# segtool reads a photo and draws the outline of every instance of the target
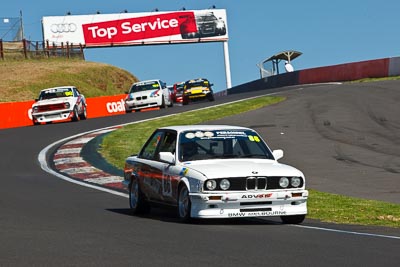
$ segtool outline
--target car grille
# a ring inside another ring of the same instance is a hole
[[[217,188],[213,191],[223,190],[219,186],[219,181],[223,179],[228,179],[230,183],[230,187],[227,191],[243,191],[252,190],[250,191],[259,190],[267,190],[282,189],[279,184],[279,179],[280,181],[281,175],[276,177],[237,177],[213,179],[217,181]],[[204,191],[210,191],[206,187],[204,182]],[[302,179],[301,185],[296,188],[301,188],[304,182]],[[290,184],[287,188],[293,188]]]
[[[62,109],[66,109],[65,104],[63,103],[60,103],[56,104],[44,105],[38,106],[38,112],[44,112],[58,110]]]
[[[214,34],[215,32],[215,27],[214,23],[204,23],[200,28],[201,34],[205,35],[210,34]]]
[[[147,96],[143,96],[141,97],[136,97],[136,100],[140,101],[138,100],[143,100],[147,99]]]

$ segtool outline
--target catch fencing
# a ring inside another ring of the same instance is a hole
[[[0,38],[0,59],[3,60],[34,59],[53,58],[57,57],[70,58],[76,58],[85,59],[84,52],[84,48],[81,44],[63,43],[59,45],[52,44],[48,42],[38,41],[31,41],[24,39],[21,41],[4,41]]]

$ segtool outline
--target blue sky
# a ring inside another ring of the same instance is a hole
[[[286,50],[302,51],[303,55],[292,62],[296,70],[374,59],[400,56],[400,20],[398,16],[400,1],[396,0],[373,1],[369,0],[288,0],[284,1],[252,0],[246,1],[224,0],[182,1],[167,0],[125,1],[121,0],[105,1],[77,0],[60,1],[40,0],[14,0],[12,1],[3,1],[0,11],[0,17],[18,17],[21,9],[23,16],[23,21],[26,38],[35,41],[42,41],[41,18],[45,16],[63,16],[68,11],[75,15],[95,14],[97,10],[103,13],[119,13],[126,9],[130,12],[147,12],[157,8],[161,11],[175,11],[184,7],[188,10],[206,9],[213,5],[220,9],[226,9],[229,35],[229,48],[232,82],[233,86],[259,79],[259,70],[256,64],[275,53]],[[194,44],[87,49],[85,53],[87,61],[103,62],[125,69],[133,74],[141,80],[159,78],[171,84],[193,78],[202,77],[208,78],[213,84],[216,91],[225,89],[226,85],[223,50],[223,43]]]

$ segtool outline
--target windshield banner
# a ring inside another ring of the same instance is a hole
[[[227,41],[228,37],[226,14],[226,10],[222,9],[210,9],[207,10],[164,12],[129,13],[107,14],[79,15],[51,16],[42,18],[44,40],[48,42],[50,46],[59,46],[63,44],[82,45],[86,47],[100,47],[111,46],[134,45],[161,44],[196,42],[204,42]]]

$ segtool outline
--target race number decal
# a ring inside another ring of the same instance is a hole
[[[171,174],[170,176],[167,172],[168,168],[167,166],[163,171],[162,176],[162,195],[165,196],[172,196],[172,183],[171,181],[172,179]]]

